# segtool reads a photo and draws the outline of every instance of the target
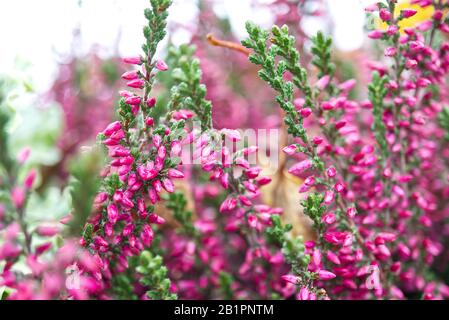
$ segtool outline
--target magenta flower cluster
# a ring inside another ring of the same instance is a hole
[[[119,92],[118,117],[99,132],[98,140],[107,157],[89,217],[82,222],[82,234],[70,238],[65,230],[78,218],[70,214],[58,224],[41,223],[32,228],[26,217],[26,206],[38,172],[33,168],[21,179],[17,178],[19,170],[25,168],[29,150],[25,150],[14,160],[0,158],[1,164],[7,174],[0,182],[9,200],[0,202],[0,285],[11,299],[165,299],[177,297],[184,299],[266,299],[277,298],[305,300],[352,299],[444,299],[449,297],[446,271],[449,207],[445,199],[449,196],[448,146],[449,112],[443,108],[448,99],[447,82],[449,70],[449,24],[445,17],[449,1],[409,1],[422,9],[433,6],[433,17],[411,28],[401,28],[401,22],[417,15],[416,9],[395,10],[398,2],[391,0],[368,7],[365,11],[379,20],[379,28],[367,34],[373,45],[381,48],[379,57],[371,50],[365,67],[373,73],[368,85],[362,75],[345,76],[332,54],[331,41],[321,33],[310,39],[298,24],[305,15],[307,1],[274,1],[273,6],[284,6],[285,12],[279,11],[275,21],[291,26],[275,27],[269,33],[248,22],[249,38],[240,44],[222,45],[239,50],[239,58],[229,57],[246,71],[237,83],[244,88],[263,90],[260,95],[239,92],[218,81],[232,73],[225,63],[210,56],[210,50],[226,50],[208,47],[197,38],[199,62],[189,48],[170,49],[166,61],[156,57],[157,46],[164,37],[170,0],[154,0],[145,13],[148,23],[144,30],[143,54],[124,58],[123,63],[130,67],[121,77],[128,89]],[[282,188],[281,177],[266,175],[263,164],[250,161],[260,155],[258,145],[246,144],[238,128],[245,125],[258,126],[277,127],[283,132],[279,157],[287,170],[279,172],[299,184],[288,192],[301,195],[302,202],[294,203],[298,215],[307,216],[309,235],[298,236],[284,216],[291,202],[280,205],[265,201],[270,186]],[[267,119],[259,120],[264,104],[276,109]],[[199,15],[210,21],[216,21],[212,11],[203,8]],[[260,104],[242,114],[255,116],[241,119],[238,108],[252,108],[251,103]],[[185,149],[193,150],[192,159],[185,158]],[[249,54],[249,61],[242,59],[241,52]],[[202,119],[201,129],[193,124]]]

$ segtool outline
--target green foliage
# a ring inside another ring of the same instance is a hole
[[[6,300],[8,297],[10,293],[10,289],[6,287],[0,287],[0,301],[2,300]]]
[[[290,224],[282,225],[281,218],[277,215],[272,215],[272,227],[267,228],[266,232],[269,240],[275,243],[281,247],[281,250],[286,262],[292,267],[292,272],[296,275],[303,276],[307,275],[307,268],[309,261],[309,256],[305,254],[305,248],[302,237],[292,238],[290,234],[292,227]]]
[[[331,58],[332,38],[330,37],[326,37],[320,30],[312,39],[312,48],[311,50],[314,55],[312,62],[318,69],[318,79],[326,75],[333,76],[336,68],[334,63],[331,62]]]
[[[138,296],[137,295],[133,293],[134,289],[134,284],[132,281],[133,278],[127,273],[123,273],[119,274],[116,274],[112,279],[112,289],[117,300],[138,300]]]
[[[170,287],[171,283],[167,275],[167,268],[163,265],[163,261],[161,256],[154,256],[150,251],[144,251],[140,256],[139,266],[135,269],[141,276],[140,283],[146,287],[151,288],[147,291],[147,295],[150,299],[157,300],[173,300],[177,299],[177,295],[170,292]]]
[[[126,125],[126,127],[131,127],[135,124],[136,118],[132,112],[131,106],[126,103],[124,98],[119,99],[119,106],[118,113],[122,122]]]
[[[163,198],[166,202],[165,201],[165,206],[173,212],[173,216],[181,225],[179,232],[191,236],[199,236],[198,232],[194,226],[192,222],[192,212],[186,209],[187,201],[183,193],[179,191],[175,191],[177,192],[163,194]]]
[[[172,0],[150,0],[151,8],[145,9],[144,13],[145,17],[148,21],[148,24],[144,27],[143,32],[146,39],[146,44],[143,45],[143,51],[146,53],[149,60],[153,58],[159,43],[166,35],[166,28],[168,13],[167,9],[169,8],[172,3]]]
[[[105,77],[107,83],[111,86],[113,86],[116,82],[120,80],[120,76],[119,71],[117,64],[114,59],[107,59],[109,60],[105,60],[101,66],[102,71]]]
[[[104,181],[103,185],[107,193],[112,196],[114,194],[115,190],[121,189],[123,185],[123,183],[121,182],[119,177],[118,174],[114,173],[104,179]]]
[[[9,139],[6,128],[9,121],[9,117],[6,112],[3,111],[1,107],[1,100],[0,102],[0,164],[6,172],[11,171],[11,170],[13,166],[13,162],[11,158],[10,159],[10,154],[8,148],[8,143]]]
[[[232,275],[226,272],[222,271],[219,275],[219,284],[223,295],[223,299],[233,299],[234,295],[234,291],[232,288],[233,279]]]
[[[298,51],[295,44],[295,38],[289,34],[288,27],[284,25],[280,28],[274,25],[270,33],[249,22],[245,24],[250,38],[241,42],[244,46],[254,50],[248,59],[253,63],[262,67],[259,73],[260,78],[266,82],[278,93],[276,100],[279,105],[285,112],[285,121],[289,134],[302,140],[307,147],[299,149],[311,158],[314,167],[324,172],[324,165],[321,159],[316,153],[316,148],[310,144],[306,131],[303,125],[303,119],[293,104],[294,86],[303,93],[305,100],[304,107],[315,108],[312,89],[308,81],[307,72],[300,64]],[[300,277],[303,285],[311,286],[314,275],[307,271],[309,256],[305,254],[305,249],[302,238],[292,238],[289,233],[291,229],[290,225],[283,226],[278,216],[272,216],[273,225],[267,231],[268,239],[280,245],[286,262],[291,265],[292,272]],[[330,53],[331,41],[319,33],[314,39],[314,64],[323,72],[334,74],[335,67],[330,61]],[[324,197],[319,194],[311,194],[303,204],[305,213],[318,224],[325,207],[321,206]],[[291,81],[285,80],[285,76],[287,72],[291,74]]]
[[[192,57],[195,51],[194,47],[183,45],[178,48],[170,48],[169,53],[169,62],[175,62],[172,74],[174,82],[174,86],[171,91],[171,100],[169,106],[170,110],[186,109],[194,111],[196,115],[196,119],[200,121],[202,130],[212,129],[212,103],[205,99],[207,91],[205,85],[201,83],[202,74],[199,60]]]
[[[267,46],[270,34],[251,22],[247,22],[246,27],[250,39],[243,40],[242,43],[247,48],[253,49],[253,53],[249,56],[249,60],[262,68],[259,72],[259,77],[270,85],[278,93],[276,100],[280,107],[285,111],[286,115],[284,120],[288,129],[288,133],[295,137],[299,137],[304,143],[308,144],[308,138],[305,130],[303,126],[303,119],[293,105],[293,91],[295,86],[303,92],[305,97],[305,107],[309,107],[313,108],[312,91],[307,81],[307,71],[299,64],[299,53],[296,48],[295,43],[295,38],[288,33],[288,27],[284,25],[281,29],[275,25],[272,29],[272,36],[270,39],[271,46]],[[284,80],[284,75],[288,70],[292,75],[292,81],[288,81]]]
[[[372,129],[377,142],[380,148],[382,155],[385,160],[388,156],[388,146],[385,135],[386,133],[386,127],[382,119],[383,115],[384,107],[384,99],[387,94],[386,83],[389,81],[387,76],[380,77],[379,73],[374,72],[372,82],[368,87],[369,93],[369,98],[373,106],[373,114],[374,120]]]
[[[448,107],[444,107],[438,116],[438,122],[441,128],[445,130],[445,137],[444,135],[445,140],[449,141],[449,109]]]
[[[291,224],[283,225],[282,224],[280,217],[277,215],[273,215],[271,218],[272,222],[272,226],[268,227],[266,230],[267,235],[271,242],[274,242],[282,245],[286,240],[287,234],[291,231],[293,227]]]
[[[321,222],[321,218],[326,209],[326,207],[322,205],[324,198],[323,194],[317,193],[310,193],[306,200],[302,202],[302,206],[304,207],[304,213],[308,216],[314,221],[315,225],[319,225]]]
[[[90,151],[79,155],[76,161],[73,161],[70,165],[70,169],[72,176],[70,181],[72,202],[72,212],[73,218],[70,223],[70,233],[77,236],[81,231],[92,211],[92,204],[100,185],[98,174],[102,168],[104,156],[102,152],[97,148],[95,148]],[[84,236],[89,232],[87,227],[84,231],[83,236]],[[90,234],[92,234],[92,230],[90,230]]]

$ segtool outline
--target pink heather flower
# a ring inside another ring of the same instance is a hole
[[[221,155],[223,167],[226,168],[230,167],[232,163],[231,155],[229,150],[227,147],[223,147],[222,150]]]
[[[251,200],[250,200],[246,197],[242,195],[240,195],[239,198],[240,203],[245,206],[251,206],[252,204]]]
[[[297,146],[293,144],[288,146],[287,146],[283,148],[283,152],[287,154],[288,155],[292,155],[296,153],[297,151]]]
[[[258,189],[256,185],[248,181],[244,181],[243,184],[246,190],[247,190],[252,193],[257,193]]]
[[[329,250],[326,255],[327,259],[333,263],[337,265],[340,265],[341,263],[341,261],[336,254]]]
[[[158,149],[158,150],[157,154],[158,158],[162,159],[166,159],[165,158],[167,154],[166,147],[163,145],[161,145]]]
[[[419,41],[413,41],[409,43],[410,49],[411,50],[415,52],[422,50],[422,49],[426,47],[425,46],[423,42]]]
[[[29,190],[31,189],[35,180],[37,172],[33,169],[34,170],[31,170],[25,178],[24,183],[25,188]]]
[[[191,118],[195,115],[193,111],[189,110],[178,110],[173,113],[173,119],[178,120],[186,120]]]
[[[259,186],[263,186],[268,184],[273,180],[269,177],[262,177],[258,179],[257,178],[257,183]]]
[[[304,118],[305,118],[309,117],[312,113],[312,112],[311,108],[302,108],[300,111],[300,115]]]
[[[316,248],[313,252],[312,257],[312,261],[315,266],[320,266],[321,264],[321,252],[317,249]]]
[[[290,283],[295,284],[299,283],[300,279],[300,278],[294,275],[288,274],[289,275],[285,275],[281,276],[282,280],[283,280]]]
[[[404,9],[402,10],[401,11],[401,15],[405,18],[409,18],[414,16],[417,12],[417,10],[411,9]]]
[[[345,92],[348,92],[354,88],[357,83],[358,82],[354,79],[349,79],[339,84],[338,87],[341,90]]]
[[[44,237],[51,237],[59,233],[60,229],[59,227],[55,226],[38,226],[36,230],[36,233]]]
[[[24,164],[27,160],[29,157],[31,153],[31,149],[28,147],[24,147],[19,153],[17,157],[17,159],[20,164]]]
[[[345,189],[345,187],[344,183],[341,182],[337,182],[334,187],[335,191],[338,193],[340,193],[344,191]]]
[[[149,97],[146,102],[147,106],[150,108],[154,107],[156,104],[156,99],[153,97]]]
[[[64,225],[68,225],[73,218],[74,217],[70,214],[69,214],[65,216],[59,221],[59,222]]]
[[[123,62],[128,64],[141,65],[143,62],[142,58],[139,56],[129,56],[131,57],[127,57],[123,58]]]
[[[152,127],[154,124],[154,119],[152,117],[148,117],[145,119],[145,123],[147,127]]]
[[[332,103],[328,101],[324,101],[323,103],[322,101],[321,107],[323,110],[328,111],[333,110],[335,107],[336,106]]]
[[[430,29],[433,25],[433,21],[432,20],[429,20],[425,21],[419,24],[417,28],[419,31],[424,32]]]
[[[336,217],[334,213],[327,213],[322,216],[322,220],[325,224],[329,225],[334,223],[336,221]]]
[[[235,198],[229,197],[228,198],[224,200],[220,207],[219,211],[222,213],[224,212],[231,211],[235,208],[237,204],[237,200]]]
[[[294,175],[299,176],[304,172],[312,167],[313,164],[311,160],[309,158],[298,163],[291,167],[288,171],[289,173]]]
[[[353,218],[354,218],[357,212],[355,208],[353,207],[351,207],[347,209],[347,213],[348,217],[352,219]]]
[[[162,180],[162,185],[163,187],[167,192],[172,193],[174,192],[174,185],[172,181],[170,180],[172,179],[167,178]]]
[[[141,97],[137,96],[133,96],[131,97],[125,98],[125,102],[130,105],[140,105],[141,101]]]
[[[318,272],[318,276],[320,280],[329,280],[335,278],[336,276],[335,274],[329,271],[325,270],[319,270]]]
[[[108,217],[108,221],[113,225],[117,222],[119,214],[117,206],[115,204],[111,203],[112,204],[108,205],[107,210]]]
[[[391,25],[387,27],[386,33],[387,35],[392,36],[398,32],[398,27],[395,25]]]
[[[20,224],[16,222],[12,222],[6,229],[6,233],[4,234],[4,238],[3,240],[7,242],[15,240],[18,236],[20,232]]]
[[[302,98],[296,98],[297,99],[294,99],[293,103],[295,108],[297,109],[295,110],[299,110],[302,109],[305,103],[305,100]]]
[[[336,167],[329,167],[326,171],[327,174],[329,178],[335,177],[337,172],[335,168]]]
[[[372,31],[368,33],[368,37],[372,39],[378,39],[382,38],[384,33],[380,30],[375,30],[373,31]]]
[[[220,182],[223,188],[226,189],[229,187],[229,174],[226,172],[225,174],[224,172],[220,178]]]
[[[406,68],[409,69],[413,69],[417,67],[418,63],[416,60],[412,59],[407,59],[405,65]]]
[[[258,176],[262,170],[260,167],[254,167],[250,168],[244,172],[245,176],[250,179],[254,179],[258,177]]]
[[[172,155],[176,156],[180,156],[180,155],[182,151],[182,146],[180,141],[179,141],[176,140],[171,143],[171,151]]]
[[[23,189],[19,187],[14,187],[11,192],[11,198],[13,203],[16,208],[20,208],[24,205],[25,199],[25,193]]]
[[[373,107],[372,103],[368,100],[364,100],[366,101],[362,101],[360,104],[360,106],[364,109],[372,109]]]
[[[171,178],[184,178],[184,173],[178,170],[174,169],[169,169],[168,172],[168,177]]]
[[[36,246],[35,253],[36,251],[36,255],[40,255],[52,248],[53,244],[50,242],[49,242]]]
[[[222,129],[221,132],[223,134],[232,141],[239,141],[241,140],[241,136],[239,132],[240,131],[229,129]]]
[[[433,15],[432,18],[437,21],[440,21],[442,19],[444,14],[443,11],[439,10],[436,10]]]
[[[315,145],[319,145],[325,140],[321,137],[317,136],[313,138],[312,141]]]
[[[320,90],[321,90],[325,89],[328,85],[330,81],[330,77],[329,75],[325,75],[316,82],[315,86]]]
[[[123,90],[119,91],[119,96],[125,98],[130,97],[134,95],[132,92],[126,90]]]
[[[247,218],[248,226],[251,228],[256,228],[257,226],[257,217],[255,215],[251,214],[249,214]]]
[[[385,9],[381,9],[379,12],[379,15],[382,21],[383,20],[385,22],[391,20],[392,16],[390,12],[389,11]]]
[[[440,24],[438,28],[439,28],[439,30],[445,33],[449,33],[449,26],[447,24],[443,23],[441,24]]]
[[[242,150],[242,151],[245,156],[247,156],[251,154],[256,153],[258,150],[258,146],[251,146],[249,147]]]
[[[365,12],[374,12],[378,10],[378,8],[377,3],[372,3],[374,4],[371,4],[367,6],[364,8]]]
[[[121,123],[119,121],[115,121],[107,126],[103,133],[106,136],[110,136],[114,133],[121,129]]]
[[[304,184],[310,187],[314,185],[315,185],[315,180],[314,176],[309,176],[311,177],[307,177],[304,181]]]
[[[159,148],[161,146],[162,142],[162,137],[159,135],[154,135],[153,138],[153,143],[156,148]]]
[[[429,79],[422,77],[420,79],[419,77],[416,83],[417,87],[424,88],[428,86],[432,83]]]
[[[142,227],[141,235],[140,233],[140,238],[145,246],[148,247],[150,246],[154,238],[154,233],[150,225],[146,224]]]
[[[329,204],[333,202],[334,198],[334,192],[332,191],[326,191],[325,194],[324,198],[324,202],[325,204]]]
[[[398,50],[394,47],[389,47],[384,50],[384,55],[388,57],[392,57],[392,56],[396,55],[397,51]]]
[[[309,300],[310,295],[310,291],[309,290],[307,287],[302,287],[299,292],[298,296],[298,300]]]
[[[158,70],[163,71],[169,70],[168,69],[168,67],[166,63],[162,60],[157,60],[155,66]]]
[[[130,71],[123,73],[121,77],[123,78],[121,79],[128,80],[133,80],[138,78],[139,76],[137,71]]]
[[[165,223],[165,219],[164,218],[160,216],[155,214],[150,214],[148,218],[150,223],[152,223],[160,225]]]
[[[133,88],[142,89],[144,87],[145,83],[145,81],[141,79],[133,79],[135,80],[128,81],[126,85],[129,87]]]
[[[393,193],[394,193],[400,197],[404,197],[405,196],[405,192],[404,189],[403,189],[399,186],[398,185],[394,185],[392,188]]]
[[[149,198],[151,203],[154,204],[159,200],[159,197],[157,193],[154,189],[150,187],[149,189],[148,187],[148,196]]]
[[[250,168],[250,164],[249,163],[246,159],[240,157],[235,160],[235,164],[240,167],[245,169],[249,169]]]
[[[337,130],[342,128],[346,126],[347,122],[346,120],[340,120],[335,123],[335,127]]]

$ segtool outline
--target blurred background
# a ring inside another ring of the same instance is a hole
[[[0,73],[10,73],[17,70],[18,65],[28,64],[28,74],[33,81],[34,87],[39,93],[49,89],[58,73],[60,64],[66,63],[74,56],[82,57],[94,51],[102,58],[109,58],[114,56],[135,54],[139,52],[142,39],[141,30],[144,23],[143,11],[148,5],[148,0],[16,0],[12,1],[0,1],[0,38],[2,45],[0,52]],[[363,8],[374,0],[324,0],[320,5],[326,16],[310,17],[302,21],[304,30],[311,34],[320,29],[334,36],[336,47],[344,51],[356,50],[363,44],[364,38],[363,30],[365,19]],[[244,22],[249,19],[266,27],[271,26],[279,9],[275,9],[269,5],[277,1],[271,0],[214,0],[207,3],[218,17],[228,19],[233,33],[238,40],[245,37]],[[199,12],[198,0],[175,0],[170,12],[170,36],[174,44],[188,43],[196,29]]]

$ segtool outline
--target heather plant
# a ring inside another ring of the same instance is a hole
[[[432,213],[438,206],[428,189],[420,189],[420,185],[428,185],[429,173],[426,169],[426,157],[422,152],[433,144],[429,155],[439,148],[426,137],[437,134],[438,128],[434,123],[440,110],[432,100],[440,91],[444,91],[444,77],[446,61],[446,44],[433,45],[437,31],[446,32],[447,26],[442,19],[444,8],[448,5],[441,2],[434,3],[435,11],[433,18],[414,29],[404,29],[405,34],[400,35],[398,23],[416,14],[416,10],[404,9],[395,16],[396,1],[387,1],[387,5],[379,3],[369,9],[379,12],[380,19],[389,24],[386,31],[374,30],[369,37],[386,41],[385,62],[377,64],[372,83],[368,87],[369,101],[356,102],[348,99],[347,94],[353,85],[350,81],[343,83],[334,83],[333,74],[335,69],[331,63],[329,49],[331,41],[319,33],[313,40],[314,65],[319,69],[318,80],[312,86],[305,70],[299,63],[299,54],[294,47],[295,39],[289,35],[287,27],[273,27],[271,34],[251,24],[246,25],[250,38],[242,43],[253,50],[250,61],[262,67],[258,75],[279,93],[276,100],[286,115],[285,120],[289,133],[299,141],[283,150],[288,154],[302,153],[303,159],[288,170],[293,174],[305,177],[299,192],[310,192],[303,204],[304,213],[312,219],[317,233],[317,241],[309,244],[309,253],[312,259],[306,270],[316,273],[315,279],[328,280],[333,279],[327,291],[332,295],[349,298],[368,298],[372,295],[379,298],[403,298],[407,295],[420,293],[425,299],[446,294],[447,286],[432,275],[431,266],[435,256],[441,254],[442,246],[432,229]],[[317,290],[306,282],[309,273],[286,275],[286,280],[297,284],[302,298],[316,297]],[[315,117],[321,135],[311,136],[304,124],[304,118]],[[356,124],[355,115],[362,117],[359,121],[372,128],[368,133]],[[370,109],[373,113],[363,118],[362,108]],[[285,81],[285,73],[291,74],[291,81]],[[300,96],[299,101],[295,99],[295,88]],[[441,179],[437,173],[434,181]],[[422,125],[427,135],[423,136]]]
[[[449,296],[446,262],[448,206],[445,199],[449,193],[447,167],[449,124],[446,87],[449,59],[447,1],[410,1],[411,8],[390,0],[367,7],[366,12],[378,20],[377,28],[367,35],[384,54],[368,65],[372,72],[370,84],[353,94],[358,81],[343,77],[333,52],[332,39],[321,32],[310,38],[303,33],[299,23],[307,1],[276,1],[273,6],[287,4],[288,14],[276,16],[276,22],[286,24],[265,30],[249,21],[246,26],[249,37],[240,44],[208,36],[209,49],[195,37],[194,45],[168,46],[166,57],[162,59],[158,49],[165,36],[171,0],[152,0],[144,13],[147,23],[143,30],[144,42],[141,54],[122,59],[130,69],[121,76],[129,90],[119,91],[117,120],[105,125],[97,137],[97,145],[79,154],[70,165],[69,188],[73,210],[60,222],[35,223],[27,214],[29,198],[35,193],[36,169],[27,164],[28,149],[16,156],[11,153],[7,126],[12,122],[0,99],[0,299],[288,299],[308,300],[349,299],[443,299]],[[286,166],[289,175],[300,183],[288,192],[301,194],[303,200],[295,203],[298,215],[304,215],[312,225],[312,235],[298,235],[285,218],[283,209],[266,202],[264,196],[273,179],[261,164],[261,159],[277,149],[263,150],[261,138],[252,142],[237,128],[251,122],[243,119],[230,129],[221,117],[247,106],[249,102],[238,102],[228,111],[222,110],[236,97],[245,101],[245,94],[236,88],[251,84],[264,92],[251,100],[261,102],[284,121],[277,126],[283,131],[281,171]],[[229,86],[217,83],[227,70],[207,55],[205,50],[217,50],[218,57],[227,48],[239,64],[245,66],[242,77]],[[407,20],[418,14],[416,7],[433,10],[433,15],[419,24],[406,24]],[[217,18],[202,6],[201,15],[213,23]]]

